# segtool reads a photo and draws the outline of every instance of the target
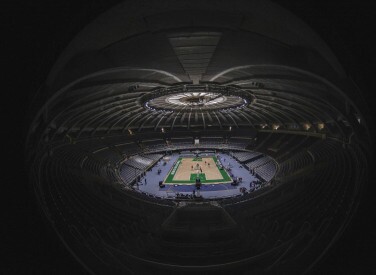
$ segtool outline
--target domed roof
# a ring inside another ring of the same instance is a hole
[[[52,88],[60,88],[71,81],[95,72],[117,67],[147,68],[171,73],[183,81],[196,81],[209,80],[226,70],[244,65],[287,64],[319,72],[324,70],[339,79],[346,76],[334,55],[323,41],[303,22],[288,11],[269,1],[259,0],[245,1],[247,0],[235,1],[230,4],[226,1],[192,1],[186,0],[176,1],[166,0],[154,1],[126,1],[105,12],[80,32],[63,53],[54,67],[47,82]],[[192,71],[191,62],[184,61],[184,55],[201,51],[201,66],[195,65],[201,69]]]

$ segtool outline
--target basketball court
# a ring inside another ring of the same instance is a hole
[[[218,161],[216,157],[212,155],[212,157],[179,157],[167,175],[164,181],[164,184],[195,184],[197,178],[200,178],[202,184],[209,183],[211,184],[222,183],[220,184],[233,182],[231,178],[226,171]]]

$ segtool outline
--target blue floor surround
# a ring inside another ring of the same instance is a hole
[[[134,189],[143,192],[164,198],[171,197],[175,197],[176,193],[185,194],[191,194],[196,189],[194,185],[167,185],[163,188],[159,188],[159,181],[163,181],[172,166],[180,155],[176,153],[177,154],[170,155],[170,159],[165,166],[161,160],[150,170],[146,172],[145,176],[139,181],[138,186],[134,184]],[[226,154],[220,153],[221,162],[226,166],[230,165],[232,172],[235,177],[240,177],[244,180],[238,185],[233,187],[230,183],[224,184],[214,184],[202,185],[200,192],[200,194],[203,198],[207,198],[230,197],[241,194],[239,189],[243,187],[249,190],[250,188],[250,182],[257,180],[255,176],[251,175],[249,171],[240,164],[237,160]],[[161,173],[159,176],[157,172],[160,167]],[[146,184],[144,183],[146,178]]]

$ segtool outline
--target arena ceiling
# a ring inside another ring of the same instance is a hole
[[[349,79],[332,52],[316,34],[288,11],[264,1],[238,1],[229,8],[223,1],[215,5],[186,1],[172,2],[167,0],[163,5],[158,1],[138,1],[137,4],[125,2],[104,13],[81,31],[60,56],[38,96],[46,99],[44,106],[39,106],[31,130],[35,130],[43,120],[50,137],[63,133],[75,136],[133,132],[148,130],[201,129],[226,129],[230,126],[258,129],[274,129],[297,130],[327,133],[346,139],[356,130],[369,135],[360,106],[364,103],[355,84]],[[188,104],[175,99],[183,94],[195,92],[213,93],[219,96],[209,104]],[[284,24],[277,24],[282,17]]]

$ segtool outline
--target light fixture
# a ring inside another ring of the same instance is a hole
[[[309,123],[304,123],[303,126],[304,129],[308,131],[311,127],[311,124]]]
[[[280,126],[279,124],[273,124],[272,127],[273,130],[277,130]]]

